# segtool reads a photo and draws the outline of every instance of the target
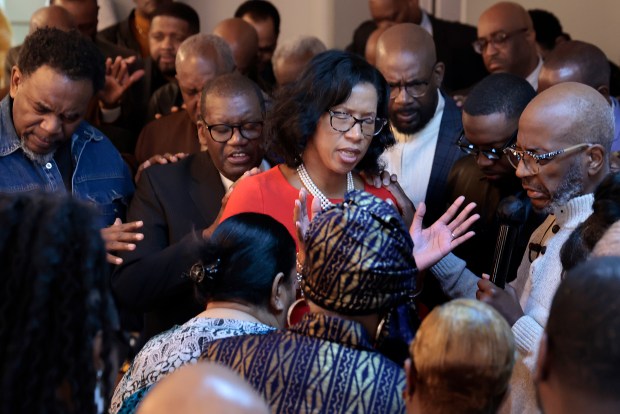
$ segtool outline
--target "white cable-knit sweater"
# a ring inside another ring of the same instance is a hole
[[[512,327],[519,355],[511,380],[509,397],[500,411],[504,413],[538,413],[535,395],[533,377],[540,340],[543,334],[552,300],[561,279],[562,269],[560,258],[560,250],[572,231],[592,213],[593,195],[587,194],[570,200],[566,205],[557,208],[531,235],[530,242],[546,246],[546,251],[530,264],[528,248],[525,253],[515,279],[510,285],[515,288],[524,314]],[[465,268],[465,262],[453,255],[448,255],[430,270],[436,276],[445,292],[452,298],[465,297],[475,298],[478,277]],[[557,233],[552,232],[555,224],[559,226]]]

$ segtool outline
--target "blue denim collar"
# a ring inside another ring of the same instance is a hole
[[[0,103],[0,156],[5,156],[10,154],[20,148],[20,139],[17,135],[12,119],[11,109],[12,105],[12,100],[9,94]]]

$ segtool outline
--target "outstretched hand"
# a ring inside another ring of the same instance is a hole
[[[105,62],[105,82],[104,87],[100,93],[99,97],[104,108],[112,108],[117,107],[128,89],[135,83],[144,76],[145,72],[143,69],[137,70],[129,74],[129,66],[133,64],[136,60],[136,56],[132,56],[125,58],[118,56],[114,59],[108,57]]]
[[[307,203],[307,199],[308,193],[306,189],[302,188],[299,193],[299,196],[295,203],[293,214],[293,218],[295,227],[298,249],[298,261],[303,264],[305,257],[305,250],[304,239],[310,223],[314,216],[321,212],[321,206],[319,198],[314,198],[311,207],[310,215],[308,214]]]
[[[422,228],[423,219],[427,208],[423,202],[419,205],[410,228],[410,234],[414,243],[413,254],[419,270],[425,270],[431,267],[448,254],[455,248],[475,235],[474,231],[467,231],[473,223],[480,218],[479,214],[470,215],[476,205],[475,203],[470,203],[454,218],[460,207],[464,204],[465,198],[462,196],[457,199],[439,219],[429,227],[425,229]]]
[[[118,217],[113,224],[108,227],[101,229],[101,235],[105,243],[105,247],[107,252],[107,261],[112,264],[119,265],[124,261],[119,257],[112,254],[110,252],[127,251],[135,250],[137,242],[143,240],[144,236],[142,233],[138,233],[138,231],[143,225],[143,221],[136,221],[125,223],[123,223]]]

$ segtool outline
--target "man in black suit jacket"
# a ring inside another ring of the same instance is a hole
[[[464,155],[454,144],[462,131],[462,125],[460,112],[451,98],[442,94],[439,89],[443,79],[444,67],[443,63],[437,60],[432,37],[420,26],[410,23],[404,23],[390,27],[377,40],[377,67],[392,88],[389,105],[391,126],[398,143],[384,155],[388,171],[396,175],[406,194],[416,206],[423,200],[428,208],[423,222],[429,226],[445,212],[447,205],[447,200],[445,191],[447,176],[455,161]]]
[[[143,171],[128,213],[129,220],[142,220],[144,239],[134,250],[123,255],[124,263],[115,270],[112,280],[113,289],[121,307],[145,313],[144,340],[176,324],[181,324],[205,308],[194,299],[192,283],[184,276],[197,259],[194,248],[198,242],[212,231],[221,207],[221,201],[227,189],[246,171],[259,166],[262,158],[261,139],[245,139],[247,121],[261,123],[264,116],[264,101],[258,85],[238,74],[227,74],[215,79],[204,89],[200,107],[199,140],[209,150],[191,155],[173,164],[153,166]],[[209,127],[218,124],[217,132]]]
[[[99,32],[98,36],[103,39],[111,43],[133,50],[137,54],[145,58],[149,56],[149,44],[148,37],[151,18],[157,9],[165,5],[171,4],[173,0],[135,0],[136,8],[132,10],[126,19]]]
[[[477,32],[475,27],[460,23],[443,20],[429,14],[420,8],[418,0],[369,0],[369,8],[375,24],[380,27],[396,23],[414,23],[425,29],[434,39],[438,61],[443,62],[445,69],[443,83],[445,90],[451,93],[468,88],[486,76],[487,72],[480,56],[475,53],[471,43],[477,38]]]

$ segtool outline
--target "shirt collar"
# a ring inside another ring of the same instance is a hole
[[[16,132],[12,118],[12,99],[8,94],[0,103],[0,156],[5,156],[12,153],[21,147],[21,141]]]
[[[432,25],[430,19],[428,15],[425,11],[421,9],[421,15],[422,15],[421,19],[420,26],[432,36],[433,36],[433,30]]]
[[[538,79],[540,72],[542,68],[543,62],[542,58],[539,55],[537,65],[533,71],[526,77],[526,81],[531,84],[534,90],[537,91],[538,87]]]
[[[554,207],[553,213],[559,226],[571,228],[575,227],[592,213],[592,207],[594,200],[594,195],[590,193],[573,198],[563,205]]]

